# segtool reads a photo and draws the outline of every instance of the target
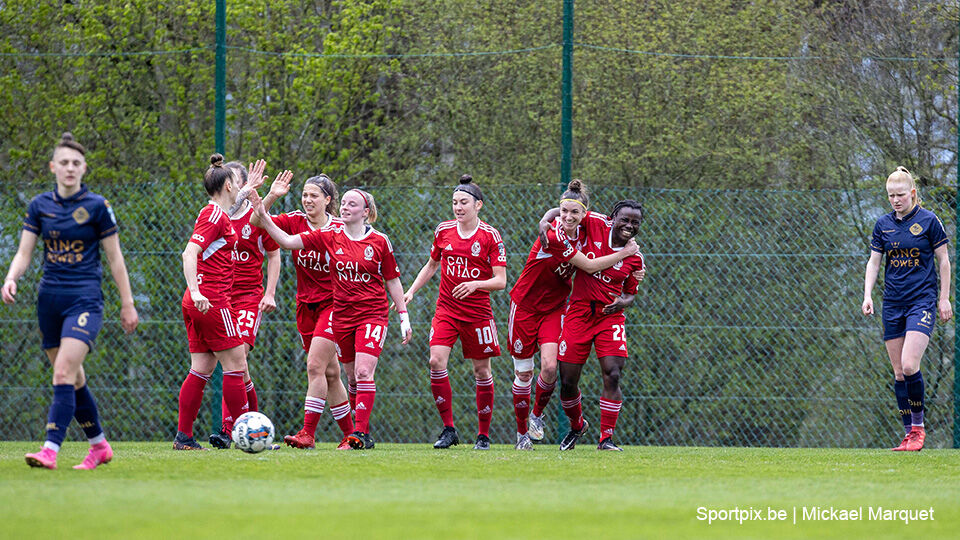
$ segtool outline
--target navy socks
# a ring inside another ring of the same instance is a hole
[[[67,428],[73,417],[76,406],[76,401],[74,387],[72,384],[64,384],[60,385],[53,385],[54,393],[54,398],[48,414],[47,430],[46,431],[47,435],[46,439],[47,443],[57,446],[52,450],[58,450],[65,437]]]
[[[75,391],[75,400],[76,406],[74,416],[83,430],[88,440],[94,439],[103,433],[99,420],[97,405],[86,383],[83,387]]]
[[[905,381],[908,400],[911,412],[912,422],[912,426],[922,426],[924,419],[924,383],[921,371],[918,371],[911,375],[905,375]]]

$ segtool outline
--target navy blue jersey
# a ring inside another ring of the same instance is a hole
[[[99,245],[101,239],[117,233],[118,229],[112,209],[104,198],[91,192],[82,184],[79,192],[68,198],[61,198],[55,190],[37,195],[29,205],[23,229],[39,235],[44,249],[43,275],[40,283],[40,289],[100,293],[102,273]]]
[[[894,212],[882,216],[875,224],[870,249],[886,256],[883,300],[885,304],[897,306],[910,305],[922,302],[936,303],[938,296],[938,273],[933,251],[948,241],[943,225],[937,216],[932,212],[918,206],[902,219],[898,219]]]

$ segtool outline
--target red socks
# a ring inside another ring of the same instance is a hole
[[[515,379],[513,386],[513,400],[517,425],[517,434],[526,434],[528,429],[528,421],[530,410],[530,381],[526,382],[527,386],[520,386]]]
[[[489,432],[492,416],[492,409],[494,401],[494,382],[492,376],[485,379],[476,379],[476,400],[478,419],[478,435],[489,436]]]
[[[601,412],[600,441],[613,435],[621,406],[623,400],[609,400],[601,397],[599,403]]]
[[[253,381],[249,380],[245,385],[248,407],[248,411],[258,411],[257,396]],[[235,420],[230,414],[224,397],[221,401],[222,423],[224,425],[232,425]]]
[[[573,398],[569,400],[561,400],[561,404],[564,412],[570,421],[570,427],[574,430],[579,430],[583,428],[583,419],[581,403],[582,397],[579,391],[578,394]]]
[[[223,400],[226,402],[228,410],[233,419],[228,422],[224,422],[223,429],[228,432],[232,431],[234,420],[244,413],[248,411],[247,396],[245,386],[243,382],[244,371],[223,371]]]
[[[556,381],[547,384],[542,378],[542,372],[537,379],[535,397],[535,404],[533,410],[533,414],[536,416],[542,416],[543,412],[551,397],[556,385]]]
[[[190,370],[181,387],[178,400],[178,430],[189,437],[193,437],[193,425],[199,411],[201,404],[205,385],[209,379],[210,374],[202,374],[193,370]]]
[[[258,401],[256,391],[254,384],[252,380],[246,382],[245,389],[248,405],[248,410],[254,412],[258,411]]]
[[[315,435],[317,425],[321,417],[325,404],[325,400],[321,398],[317,398],[306,396],[304,408],[304,423],[303,428],[309,435]]]
[[[342,403],[334,406],[330,409],[333,416],[344,436],[348,435],[354,431],[354,424],[353,419],[350,413],[351,409],[349,402],[346,401]]]
[[[369,419],[374,403],[376,391],[376,386],[374,380],[368,381],[357,381],[356,404],[355,408],[356,416],[355,430],[364,433],[369,433]]]
[[[445,427],[453,427],[454,425],[452,410],[452,391],[448,376],[447,370],[430,370],[431,386],[431,390],[434,398],[435,404]]]

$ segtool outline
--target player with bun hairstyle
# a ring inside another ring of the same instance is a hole
[[[624,248],[611,254],[590,259],[579,250],[589,243],[584,222],[605,222],[606,216],[589,210],[589,198],[586,187],[581,180],[575,179],[570,182],[559,203],[559,216],[547,230],[545,243],[538,237],[534,242],[524,267],[511,292],[511,305],[508,327],[509,345],[514,362],[513,400],[517,426],[517,450],[533,449],[531,440],[542,441],[544,434],[543,412],[552,394],[557,378],[557,356],[562,320],[574,270],[591,273],[606,269],[637,252],[636,242],[630,240]],[[530,400],[534,366],[533,355],[540,351],[540,373],[537,379],[534,406],[531,416]]]
[[[415,293],[427,283],[440,268],[441,276],[437,305],[430,332],[430,370],[431,388],[436,406],[444,426],[433,447],[443,449],[459,443],[459,435],[454,424],[452,410],[452,392],[447,371],[447,366],[452,347],[459,337],[462,345],[464,358],[471,360],[476,383],[476,400],[478,419],[478,434],[474,448],[482,450],[490,449],[489,429],[494,401],[494,390],[490,359],[501,354],[490,302],[490,292],[504,289],[506,285],[506,262],[504,246],[499,232],[477,217],[485,199],[470,175],[463,175],[453,193],[452,209],[456,219],[442,222],[436,227],[430,256],[405,294],[404,301],[409,303]]]
[[[372,195],[359,189],[351,189],[341,197],[340,216],[342,223],[294,235],[287,234],[276,225],[255,191],[250,195],[260,223],[281,247],[288,249],[311,250],[327,254],[334,281],[332,320],[332,332],[340,361],[357,382],[355,430],[344,438],[339,449],[374,449],[374,441],[370,434],[369,421],[374,404],[376,389],[374,374],[386,337],[388,321],[388,305],[385,297],[387,292],[399,309],[402,344],[408,344],[412,332],[405,305],[399,271],[389,239],[370,225],[377,220],[377,205]]]
[[[239,190],[239,176],[223,164],[223,156],[217,153],[210,156],[210,165],[204,175],[203,184],[211,199],[196,219],[193,232],[182,254],[183,271],[187,286],[181,304],[191,356],[191,366],[179,392],[178,429],[173,445],[174,450],[206,450],[193,438],[193,425],[201,404],[204,388],[218,362],[223,366],[223,396],[230,416],[234,420],[249,409],[243,378],[247,371],[245,346],[237,322],[238,314],[232,303],[232,290],[234,282],[238,237],[227,211],[236,201]],[[261,160],[251,172],[252,175],[262,175],[265,164]],[[232,420],[227,420],[222,428],[228,432],[232,429]]]
[[[613,435],[622,401],[619,379],[628,354],[623,309],[631,305],[645,272],[645,265],[641,253],[636,253],[606,269],[593,273],[577,272],[573,280],[572,291],[566,308],[558,351],[559,370],[561,383],[561,405],[570,422],[570,430],[560,443],[560,450],[571,450],[589,426],[582,414],[579,381],[582,369],[589,355],[591,347],[595,348],[602,372],[603,390],[600,401],[601,421],[598,450],[621,451],[613,442]],[[585,232],[590,241],[579,245],[588,258],[595,259],[622,250],[638,232],[644,211],[638,201],[628,199],[617,202],[608,220],[584,220]],[[546,214],[544,220],[557,215],[555,210]],[[541,220],[541,232],[549,228],[548,224]]]
[[[308,384],[304,405],[304,422],[297,434],[284,436],[284,442],[293,448],[315,449],[315,435],[317,426],[327,402],[331,402],[330,410],[342,433],[344,438],[355,430],[351,413],[352,406],[340,377],[340,365],[337,359],[332,323],[333,303],[333,278],[330,271],[329,254],[325,249],[300,249],[291,252],[297,276],[296,319],[303,349],[307,354],[306,364]],[[304,183],[301,198],[302,209],[271,217],[274,224],[285,233],[292,235],[318,230],[325,230],[344,225],[338,217],[338,190],[336,184],[324,174],[308,178]],[[292,173],[285,171],[273,183],[263,203],[266,212],[279,199],[289,192]],[[255,213],[250,222],[256,226],[262,222]],[[351,379],[353,391],[350,396],[355,396],[356,381]]]
[[[43,237],[44,254],[43,271],[37,294],[37,315],[42,336],[42,347],[53,368],[53,400],[48,413],[46,440],[41,451],[25,455],[26,463],[32,467],[56,469],[58,453],[72,419],[76,418],[91,445],[87,457],[73,469],[91,469],[111,461],[113,453],[100,424],[97,405],[88,387],[83,364],[100,330],[103,316],[101,246],[106,253],[111,271],[121,299],[121,326],[128,335],[136,329],[138,320],[125,263],[120,246],[116,220],[108,202],[102,197],[90,191],[82,181],[86,170],[85,149],[66,131],[55,147],[49,167],[56,180],[56,188],[31,199],[24,222],[19,245],[2,286],[2,299],[7,305],[15,302],[18,282],[28,267],[39,237]]]
[[[237,324],[248,362],[248,367],[243,377],[249,411],[258,411],[258,400],[255,387],[250,375],[249,364],[249,354],[254,348],[262,314],[276,310],[275,297],[281,262],[279,248],[266,232],[250,223],[253,213],[251,204],[238,196],[238,202],[229,210],[234,230],[238,233],[237,254],[233,287],[231,291],[231,305],[238,315]],[[260,160],[250,164],[251,175],[243,164],[237,161],[230,162],[225,165],[234,175],[233,182],[243,190],[254,184],[262,184],[263,175],[256,175],[265,168],[265,162]],[[231,444],[231,433],[223,426],[220,431],[210,435],[209,442],[216,448],[227,449]],[[230,414],[225,399],[221,400],[222,426],[232,423],[234,419]],[[263,285],[263,261],[267,260],[267,286]]]
[[[886,179],[886,191],[893,211],[877,219],[870,244],[871,254],[866,266],[862,311],[865,316],[874,313],[872,291],[878,276],[881,260],[885,256],[883,304],[882,312],[883,338],[895,377],[894,390],[905,433],[901,443],[893,451],[921,451],[925,439],[924,416],[924,386],[920,363],[934,328],[937,315],[946,323],[953,315],[950,299],[950,267],[947,236],[941,221],[934,213],[921,207],[914,177],[903,167],[899,167]]]

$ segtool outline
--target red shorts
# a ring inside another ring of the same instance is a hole
[[[358,326],[346,328],[334,328],[333,332],[337,355],[340,362],[346,364],[354,362],[357,352],[369,354],[378,358],[382,352],[387,332],[387,324],[369,323],[364,323]]]
[[[310,303],[298,302],[296,306],[296,317],[297,329],[300,335],[304,351],[308,351],[313,337],[322,337],[334,341],[334,332],[332,326],[332,320],[333,306],[332,302],[320,303],[322,302]]]
[[[508,323],[508,339],[511,346],[511,355],[517,359],[525,359],[532,358],[542,345],[559,342],[565,309],[565,305],[549,313],[539,313],[526,310],[511,301],[511,308]]]
[[[182,306],[182,313],[187,333],[190,353],[196,353],[217,352],[226,350],[243,344],[236,321],[236,312],[231,309],[230,305],[212,306],[204,315],[192,305],[188,306]]]
[[[251,351],[254,347],[262,313],[259,309],[259,305],[262,295],[256,294],[235,296],[231,299],[231,303],[233,310],[237,315],[237,324],[239,328],[240,337],[244,344],[249,344]]]
[[[452,347],[459,337],[462,346],[464,359],[484,359],[501,355],[495,321],[491,320],[471,322],[460,321],[438,308],[432,321],[429,342],[430,346],[443,346]]]
[[[568,305],[564,318],[559,349],[558,361],[582,365],[586,363],[592,345],[596,350],[597,357],[628,357],[625,333],[625,318],[622,312],[606,315],[592,315],[589,303],[576,302]]]

